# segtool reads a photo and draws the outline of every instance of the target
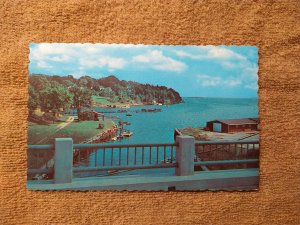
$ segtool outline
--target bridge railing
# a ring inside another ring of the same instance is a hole
[[[143,169],[166,168],[176,168],[176,175],[180,176],[194,175],[195,167],[199,166],[204,170],[214,170],[213,166],[219,166],[255,164],[256,168],[258,165],[258,159],[257,155],[251,155],[250,152],[257,152],[259,149],[259,141],[209,141],[195,142],[194,137],[178,135],[175,143],[153,144],[127,145],[88,144],[73,144],[72,138],[57,138],[54,145],[28,145],[28,152],[40,151],[49,152],[55,152],[52,161],[53,168],[46,166],[35,168],[29,166],[28,170],[28,174],[32,175],[40,173],[54,173],[53,180],[57,183],[67,183],[72,182],[73,174],[77,173],[99,171],[113,171]],[[223,151],[231,153],[225,157],[220,157],[217,153],[215,158],[206,158],[200,153],[215,152],[223,152]],[[231,154],[231,158],[226,158],[230,156]]]
[[[52,174],[53,174],[54,158],[55,153],[55,149],[54,145],[30,145],[28,146],[27,157],[27,169],[28,167],[27,179],[31,180],[32,179],[43,179],[47,177]]]
[[[195,154],[196,160],[195,165],[201,166],[201,168],[205,170],[228,169],[235,169],[247,167],[258,167],[259,149],[259,140],[241,140],[239,141],[201,141],[195,142]]]
[[[74,167],[73,171],[79,173],[79,172],[94,171],[116,171],[123,170],[142,169],[165,168],[169,168],[176,167],[176,143],[165,143],[163,144],[142,144],[120,145],[87,144],[76,144],[73,146],[74,150]]]

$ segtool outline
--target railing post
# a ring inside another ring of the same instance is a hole
[[[70,183],[72,182],[73,170],[73,139],[71,138],[56,138],[55,141],[55,147],[54,168],[54,179],[55,183]]]
[[[195,141],[194,137],[190,136],[177,136],[176,139],[177,146],[176,149],[176,158],[177,162],[176,175],[180,176],[193,175],[194,175],[194,165],[195,145]]]

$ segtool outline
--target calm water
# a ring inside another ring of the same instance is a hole
[[[126,113],[107,113],[106,116],[117,116],[125,121],[132,124],[124,127],[134,133],[130,138],[127,138],[106,144],[136,144],[159,143],[174,143],[174,128],[197,127],[201,127],[205,126],[207,121],[218,119],[228,119],[254,117],[258,117],[258,99],[200,98],[184,98],[184,103],[168,106],[143,106],[133,107],[129,109],[131,116],[126,116]],[[89,165],[90,166],[104,165],[104,157],[106,166],[111,164],[113,158],[113,165],[119,165],[119,150],[115,149],[114,154],[108,150],[104,156],[102,149],[97,152],[97,161],[94,153],[90,156]],[[152,157],[146,152],[144,156],[144,164],[154,164],[163,160],[164,155],[163,150],[156,154],[155,149]],[[122,172],[120,175],[124,174],[157,173],[165,172],[174,173],[174,169],[146,169],[144,170],[137,170]],[[163,112],[149,113],[136,112],[143,108],[161,108]],[[129,149],[129,164],[134,165],[134,148]],[[126,165],[127,149],[122,149],[121,165]],[[141,150],[137,151],[137,165],[141,163],[142,159]],[[106,172],[84,174],[83,176],[106,175]],[[97,111],[116,111],[119,109],[104,109],[98,108]],[[167,149],[167,153],[166,158],[172,158],[171,149]],[[175,151],[173,157],[175,157]]]
[[[130,108],[132,116],[128,117],[125,113],[110,113],[106,115],[117,116],[124,120],[132,124],[124,127],[127,129],[134,132],[133,136],[116,142],[119,143],[129,144],[138,143],[162,143],[173,142],[174,128],[197,127],[201,127],[205,126],[207,121],[218,119],[232,119],[237,118],[258,117],[258,99],[244,99],[222,98],[184,98],[184,103],[167,106],[139,106]],[[143,108],[161,108],[163,112],[151,113],[136,113],[135,110],[139,110]],[[97,111],[103,111],[103,109],[97,109]]]

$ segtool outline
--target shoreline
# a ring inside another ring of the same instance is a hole
[[[92,144],[93,143],[103,143],[109,141],[114,137],[117,137],[118,129],[119,129],[117,125],[113,122],[113,126],[110,128],[104,131],[99,132],[98,134],[80,143]]]
[[[179,104],[184,103],[184,100],[180,101],[182,102],[178,102],[169,104],[155,103],[156,104],[150,103],[126,103],[122,104],[118,103],[114,104],[106,104],[97,103],[93,102],[91,108],[102,108],[115,109],[113,108],[127,109],[132,107],[141,106],[167,106]]]

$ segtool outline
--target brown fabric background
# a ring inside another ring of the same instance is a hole
[[[300,150],[299,145],[300,91],[299,68],[300,56],[300,0],[268,1],[241,1],[237,0],[209,1],[139,1],[35,0],[25,1],[1,0],[0,5],[0,101],[1,105],[0,122],[0,146],[0,224],[228,224],[300,224]],[[261,139],[261,167],[260,190],[256,192],[98,192],[48,192],[26,191],[27,102],[29,42],[68,42],[119,43],[221,45],[257,45],[259,49],[259,78],[260,114],[262,126]]]

